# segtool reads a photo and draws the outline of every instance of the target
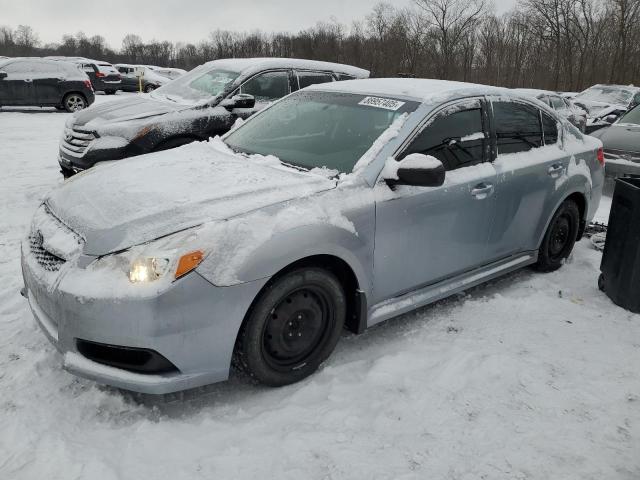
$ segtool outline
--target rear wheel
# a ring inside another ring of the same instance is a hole
[[[547,229],[538,253],[538,260],[534,267],[538,270],[544,272],[548,272],[556,270],[561,267],[564,262],[569,256],[575,244],[579,230],[580,218],[580,213],[578,207],[574,201],[570,200],[563,202],[555,213]]]
[[[83,95],[76,93],[69,93],[64,97],[63,102],[63,108],[69,112],[73,112],[78,111],[83,109],[87,107],[87,102]]]
[[[155,90],[157,88],[154,85],[150,84],[149,84],[145,86],[144,91],[147,93],[149,93]]]
[[[114,95],[116,94],[116,90],[106,90],[103,92],[107,95]]]
[[[346,300],[342,286],[333,274],[318,268],[308,268],[293,271],[277,279],[262,292],[252,308],[238,335],[234,355],[234,365],[262,383],[272,386],[281,386],[296,382],[313,373],[335,348],[344,324],[346,312]]]

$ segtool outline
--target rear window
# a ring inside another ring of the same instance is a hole
[[[118,72],[113,65],[105,63],[99,63],[97,64],[99,71],[100,71],[104,73],[118,73]]]

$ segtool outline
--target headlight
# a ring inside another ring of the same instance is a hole
[[[204,253],[198,249],[179,256],[169,257],[138,257],[131,263],[128,276],[131,283],[139,283],[155,281],[162,277],[169,272],[173,270],[173,279],[177,279],[192,271],[201,263],[204,258]],[[175,265],[175,269],[170,268]]]

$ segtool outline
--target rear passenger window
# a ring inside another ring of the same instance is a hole
[[[356,78],[354,76],[341,73],[336,73],[335,75],[337,80],[339,81],[348,80],[352,80]]]
[[[413,153],[419,153],[432,156],[440,160],[447,171],[477,164],[483,162],[486,142],[483,126],[481,109],[479,103],[477,108],[472,108],[437,116],[435,120],[423,130],[402,155],[403,157]]]
[[[557,143],[558,139],[558,133],[557,124],[556,120],[549,115],[542,111],[542,121],[543,127],[544,141],[545,145]]]
[[[311,85],[316,84],[331,82],[334,80],[331,74],[320,72],[297,72],[299,87],[301,89]]]
[[[521,152],[527,151],[542,146],[543,142],[542,130],[539,110],[531,106],[519,103],[511,102],[492,102],[493,107],[495,127],[497,139],[497,155]]]

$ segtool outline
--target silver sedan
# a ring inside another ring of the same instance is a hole
[[[314,372],[333,350],[344,327],[358,333],[370,326],[527,265],[544,272],[560,268],[598,207],[603,180],[603,160],[600,140],[584,136],[547,106],[509,90],[455,82],[407,79],[375,79],[318,84],[283,98],[225,136],[175,149],[103,165],[75,177],[49,194],[37,211],[21,250],[25,292],[37,322],[62,354],[64,368],[80,376],[126,389],[150,393],[168,393],[228,379],[232,364],[266,385],[279,386],[297,381]]]

